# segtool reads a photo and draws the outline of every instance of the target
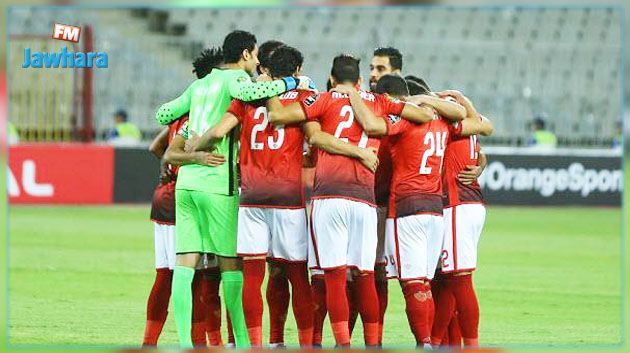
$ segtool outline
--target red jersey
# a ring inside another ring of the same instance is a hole
[[[391,184],[393,169],[391,157],[391,147],[389,141],[389,137],[386,136],[381,139],[381,143],[378,152],[379,165],[376,171],[375,180],[375,192],[376,204],[380,207],[384,207],[388,206],[389,196],[390,196]]]
[[[402,217],[421,213],[442,214],[442,185],[441,172],[444,154],[450,137],[461,133],[461,124],[452,124],[441,117],[428,123],[422,124],[415,124],[407,121],[403,121],[404,126],[397,135],[390,137],[391,149],[391,154],[393,162],[393,176],[390,200],[390,216]]]
[[[279,126],[275,127],[268,122],[268,114],[264,103],[254,104],[247,104],[235,99],[227,110],[236,116],[241,123],[240,153],[239,157],[241,181],[240,204],[245,206],[287,208],[302,208],[305,204],[302,180],[302,172],[304,136],[301,125]],[[285,105],[302,100],[311,95],[311,91],[290,91],[279,96],[280,102]]]
[[[465,203],[484,203],[480,185],[476,181],[469,185],[465,185],[460,182],[457,177],[460,172],[466,169],[466,165],[478,165],[478,160],[480,149],[477,139],[477,135],[461,136],[453,138],[446,148],[444,159],[444,167],[442,179],[443,183],[443,204],[445,208],[454,206]]]
[[[159,183],[154,192],[152,199],[151,215],[150,216],[152,221],[163,224],[175,224],[175,185],[176,181],[175,178],[165,183]],[[177,133],[184,127],[188,120],[188,114],[184,114],[180,119],[174,121],[169,125],[168,144],[170,144]],[[169,164],[165,167],[171,172],[171,175],[176,177],[179,167]]]
[[[340,155],[331,154],[319,149],[317,160],[313,193],[313,198],[345,198],[375,205],[374,184],[375,180],[374,173],[362,165],[359,160]],[[378,148],[380,143],[380,139],[370,137],[364,132],[361,126],[354,118],[354,112],[347,96],[336,92],[327,92],[315,94],[300,102],[308,121],[315,121],[319,122],[323,131],[361,148],[371,147]],[[404,103],[396,100],[391,100],[385,96],[363,91],[359,91],[363,100],[372,111],[378,116],[387,117],[388,133],[393,133],[397,128]]]

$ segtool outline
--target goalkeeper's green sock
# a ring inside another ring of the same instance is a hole
[[[237,348],[250,348],[250,342],[245,321],[242,303],[243,275],[242,271],[226,271],[221,273],[221,279],[225,303],[230,316],[235,338],[235,343]]]
[[[193,346],[191,333],[192,329],[191,325],[192,319],[192,285],[195,269],[183,266],[175,266],[173,273],[172,286],[171,294],[175,318],[178,334],[180,346],[183,348],[192,348]]]

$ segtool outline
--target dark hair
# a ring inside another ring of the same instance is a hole
[[[222,50],[217,47],[211,47],[213,48],[204,49],[197,58],[195,58],[192,64],[194,68],[192,71],[196,75],[199,80],[204,77],[208,74],[215,68],[219,66],[223,61],[223,57]]]
[[[332,88],[332,80],[331,82],[330,77],[327,81],[326,86],[326,91],[330,91]]]
[[[411,75],[405,76],[405,77],[410,95],[428,94],[432,91],[424,79]]]
[[[128,118],[127,112],[123,109],[118,109],[114,114],[115,118],[117,116],[122,118],[122,120],[126,122]]]
[[[253,51],[257,43],[256,38],[254,35],[248,32],[239,30],[235,30],[230,33],[225,37],[222,48],[225,63],[234,63],[238,62],[241,58],[242,52],[246,49],[250,51]]]
[[[258,57],[260,65],[257,69],[258,73],[261,74],[260,67],[269,68],[270,66],[270,60],[271,56],[275,50],[281,46],[285,45],[284,43],[276,40],[270,40],[263,43],[259,46]]]
[[[391,47],[379,47],[374,50],[373,56],[388,57],[391,66],[394,69],[402,70],[402,55],[398,49]]]
[[[349,82],[356,84],[359,80],[360,74],[360,69],[359,67],[360,59],[356,58],[351,55],[347,54],[341,54],[334,58],[332,67],[331,71],[331,75],[338,83]]]
[[[404,97],[409,96],[409,91],[407,86],[407,82],[400,75],[394,74],[388,74],[381,77],[378,81],[374,90],[375,93],[383,94],[386,93],[392,96],[399,97]]]
[[[272,54],[270,58],[270,62],[268,68],[272,77],[281,77],[292,76],[303,63],[303,55],[298,49],[284,45],[277,48]]]

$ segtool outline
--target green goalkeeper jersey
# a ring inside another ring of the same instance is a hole
[[[224,69],[214,69],[209,75],[192,83],[181,96],[161,106],[156,115],[156,119],[163,125],[168,124],[189,111],[188,132],[200,135],[218,123],[229,106],[233,98],[245,101],[251,101],[270,97],[286,92],[286,84],[281,80],[266,82],[253,82],[248,74],[244,70]],[[212,167],[194,164],[184,165],[179,169],[176,189],[200,191],[228,195],[233,195],[237,192],[236,171],[236,162],[238,150],[237,138],[232,131],[223,140],[216,144],[216,153],[224,155],[227,162],[218,167]]]

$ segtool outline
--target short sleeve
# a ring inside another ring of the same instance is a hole
[[[235,99],[231,103],[227,110],[227,112],[232,114],[237,118],[239,122],[241,122],[245,115],[245,107],[243,102]]]
[[[389,115],[389,114],[396,115],[400,116],[404,108],[405,103],[397,99],[383,95],[377,95],[377,102],[382,112]]]
[[[325,99],[322,94],[318,93],[314,93],[306,98],[299,102],[306,117],[306,121],[317,121],[323,114],[326,108]]]
[[[411,123],[408,120],[402,119],[400,115],[388,114],[384,119],[386,123],[387,127],[387,135],[389,136],[393,135],[397,135],[401,133],[407,129]]]

